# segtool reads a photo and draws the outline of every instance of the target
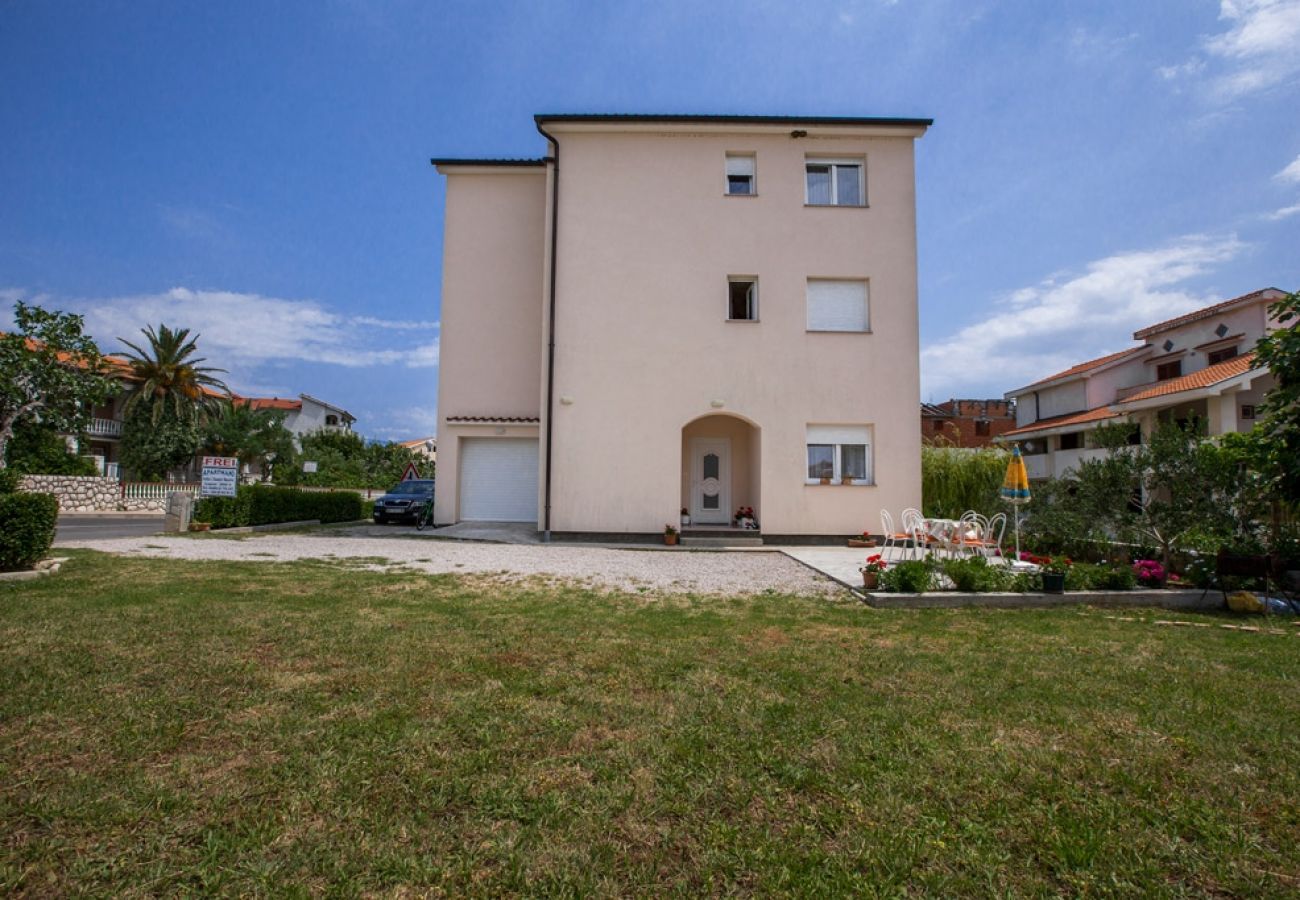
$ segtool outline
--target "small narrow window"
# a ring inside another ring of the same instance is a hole
[[[865,206],[864,164],[860,161],[820,160],[809,160],[806,164],[806,204],[812,205]]]
[[[755,279],[746,277],[732,277],[728,283],[728,321],[757,321],[758,317],[757,302],[757,283]]]
[[[1080,432],[1060,434],[1060,450],[1073,450],[1078,449],[1082,446],[1081,438],[1082,436]]]
[[[1180,377],[1182,373],[1181,359],[1158,365],[1156,372],[1156,381],[1165,381]]]
[[[988,436],[990,433],[990,420],[977,420],[975,423],[975,434],[978,436]]]
[[[1234,346],[1218,349],[1207,354],[1207,364],[1212,365],[1234,358],[1238,356],[1238,346]]]
[[[1252,420],[1256,418],[1256,410],[1254,405],[1241,405],[1241,418],[1244,420]]]
[[[754,155],[728,154],[726,158],[726,176],[727,182],[726,191],[727,195],[754,195],[756,191],[756,160]]]

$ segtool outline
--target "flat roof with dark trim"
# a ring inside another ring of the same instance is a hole
[[[546,166],[547,158],[523,159],[493,158],[431,158],[430,163],[435,166],[442,165],[477,166],[512,167],[539,167]]]
[[[534,116],[536,122],[639,123],[697,123],[775,125],[803,124],[829,126],[887,126],[930,127],[934,120],[927,118],[763,116],[755,115],[693,115],[637,114],[539,114]]]

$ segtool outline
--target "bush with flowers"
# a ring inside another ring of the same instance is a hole
[[[1154,560],[1145,559],[1135,561],[1131,567],[1138,582],[1145,586],[1152,587],[1159,587],[1163,585],[1166,579],[1166,570],[1160,562]]]

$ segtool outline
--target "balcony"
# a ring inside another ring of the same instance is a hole
[[[1072,471],[1077,468],[1080,462],[1084,460],[1094,460],[1106,457],[1110,451],[1103,449],[1074,449],[1057,451],[1054,455],[1054,467],[1058,477],[1064,478]]]
[[[91,419],[86,431],[87,436],[95,438],[121,438],[123,424],[121,420],[101,418],[96,417]]]
[[[1025,455],[1023,458],[1026,468],[1028,478],[1032,480],[1042,480],[1052,477],[1052,455],[1048,453]]]

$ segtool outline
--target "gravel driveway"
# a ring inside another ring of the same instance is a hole
[[[637,549],[613,549],[572,545],[507,545],[413,538],[372,537],[362,532],[337,531],[329,534],[264,534],[237,540],[208,537],[161,536],[66,542],[62,547],[91,549],[120,555],[187,560],[225,560],[276,562],[310,559],[340,560],[359,559],[364,567],[379,570],[401,567],[432,573],[472,573],[517,576],[545,575],[623,590],[645,589],[683,593],[741,594],[768,591],[797,594],[834,595],[844,591],[840,585],[778,552],[720,552]]]

